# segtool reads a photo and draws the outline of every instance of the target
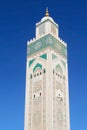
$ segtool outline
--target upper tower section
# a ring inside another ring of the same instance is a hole
[[[56,24],[54,20],[52,20],[54,19],[49,16],[48,8],[47,7],[45,15],[38,24],[37,22],[36,25],[36,39],[41,37],[47,34],[51,34],[57,38],[58,38],[58,24]]]

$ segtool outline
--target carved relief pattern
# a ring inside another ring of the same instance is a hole
[[[59,97],[62,97],[61,92],[62,94],[63,93],[62,88],[63,87],[61,83],[58,81],[56,81],[56,117],[57,123],[56,121],[57,130],[61,130],[59,129],[63,130],[63,98],[61,101]],[[58,92],[59,89],[61,93],[59,93]],[[60,95],[59,96],[59,94],[60,94]]]
[[[40,35],[45,34],[45,24],[44,24],[40,26],[39,29],[39,33]]]
[[[55,107],[56,115],[55,113],[56,117],[55,115],[56,125],[56,130],[63,130],[63,126],[64,122],[63,119],[64,121],[64,115],[63,117],[64,111],[63,112],[64,104],[64,100],[63,96],[64,92],[63,83],[63,73],[62,69],[60,65],[57,65],[55,69]]]
[[[47,75],[43,74],[43,130],[46,130],[46,76]]]
[[[52,33],[56,35],[56,28],[52,23],[51,25],[51,29]]]
[[[30,85],[29,98],[29,129],[31,130],[31,122],[32,110],[32,99],[31,101],[32,97],[32,79],[30,79]]]
[[[53,74],[53,130],[56,130],[56,110],[55,107],[56,109],[55,102],[55,86],[56,88],[55,83],[55,74]]]
[[[33,98],[32,96],[33,102],[33,130],[41,130],[42,124],[42,117],[41,119],[42,115],[42,96],[40,94],[42,90],[42,80],[40,80],[33,83],[33,96],[32,94]]]
[[[66,128],[67,124],[67,116],[66,118],[67,114],[66,109],[67,111],[66,106],[66,91],[65,93],[66,89],[66,87],[65,83],[66,85],[65,81],[66,83],[65,76],[63,76],[63,82],[64,94],[64,102],[63,106],[64,116],[64,130],[68,129]]]

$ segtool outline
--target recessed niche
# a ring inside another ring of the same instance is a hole
[[[41,93],[40,91],[40,95],[41,97]]]

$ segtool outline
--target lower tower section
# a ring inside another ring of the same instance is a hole
[[[42,52],[44,53],[40,52],[34,56],[34,59],[30,58],[28,59],[27,76],[26,96],[26,100],[25,119],[25,130],[46,130],[50,129],[51,130],[69,130],[69,106],[68,89],[68,85],[67,66],[67,61],[64,61],[64,59],[60,58],[59,54],[56,53],[49,47]]]

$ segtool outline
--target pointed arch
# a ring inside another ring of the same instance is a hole
[[[46,60],[41,59],[43,58],[37,57],[32,64],[28,69],[29,69],[29,73],[32,73],[38,71],[36,70],[41,71],[44,67],[45,69],[46,64]]]
[[[63,74],[63,71],[61,66],[60,65],[59,63],[57,66],[56,64],[56,70],[61,74]]]
[[[42,65],[39,63],[37,63],[33,69],[33,73],[34,72],[38,69],[42,70]]]
[[[56,70],[60,70],[58,71],[64,75],[66,74],[66,69],[64,65],[61,60],[58,59],[54,61],[53,64],[53,70],[58,69]]]

